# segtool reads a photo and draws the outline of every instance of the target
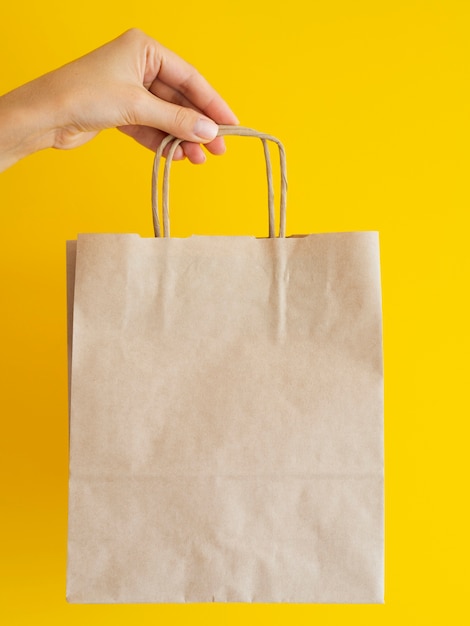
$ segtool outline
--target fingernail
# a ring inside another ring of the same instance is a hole
[[[193,130],[194,130],[195,135],[202,139],[207,140],[211,140],[215,138],[217,134],[218,130],[218,126],[213,122],[209,120],[204,118],[200,118],[196,123]]]

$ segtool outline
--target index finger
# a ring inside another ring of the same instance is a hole
[[[218,124],[239,124],[238,119],[225,101],[200,73],[195,68],[169,49],[161,45],[160,68],[158,74],[159,80],[183,94],[191,103]]]

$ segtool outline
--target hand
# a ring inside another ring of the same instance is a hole
[[[49,147],[68,149],[84,144],[101,130],[116,127],[150,149],[155,151],[163,138],[169,133],[186,140],[177,150],[176,159],[188,158],[192,163],[203,163],[205,156],[200,144],[204,143],[212,154],[222,154],[225,149],[223,138],[216,138],[217,124],[237,124],[238,120],[222,98],[195,69],[172,52],[139,30],[133,29],[98,49],[5,95],[0,98],[0,171],[27,154]]]

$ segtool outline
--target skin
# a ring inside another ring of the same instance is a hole
[[[117,128],[154,152],[162,139],[169,133],[185,140],[174,155],[176,160],[187,158],[194,164],[205,162],[205,155],[200,144],[204,144],[208,151],[217,155],[226,151],[223,139],[216,136],[218,124],[238,124],[238,120],[227,104],[195,68],[138,29],[131,29],[109,43],[66,65],[34,80],[0,97],[0,172],[29,154],[46,148],[69,149],[82,145],[106,128]]]

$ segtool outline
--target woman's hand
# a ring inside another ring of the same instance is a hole
[[[185,156],[193,163],[203,163],[205,158],[201,143],[213,154],[222,154],[225,148],[222,137],[216,138],[217,124],[237,124],[238,120],[222,98],[194,68],[172,52],[139,30],[133,29],[98,49],[7,94],[0,98],[0,171],[28,154],[49,147],[68,149],[84,144],[101,130],[116,127],[150,149],[155,151],[163,138],[169,133],[186,140],[178,149],[175,158],[180,160]]]

